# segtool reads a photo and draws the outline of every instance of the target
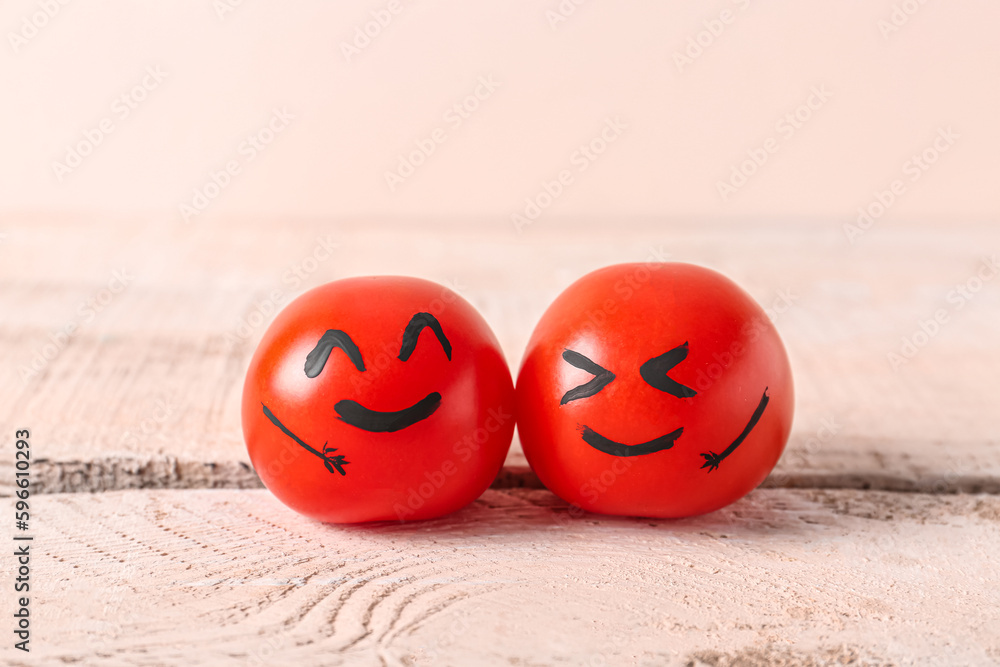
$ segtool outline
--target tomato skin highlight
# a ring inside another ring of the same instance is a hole
[[[663,518],[679,518],[707,513],[728,505],[756,488],[775,466],[788,439],[795,407],[790,362],[778,333],[762,308],[737,284],[715,271],[691,264],[668,262],[613,265],[594,271],[569,286],[546,310],[529,340],[518,375],[516,391],[519,435],[529,465],[548,488],[567,502],[596,513]]]
[[[466,301],[442,285],[413,277],[374,276],[339,280],[311,289],[288,304],[275,318],[262,337],[248,368],[242,396],[242,427],[251,462],[266,487],[289,508],[316,520],[334,523],[427,519],[454,512],[479,497],[500,471],[511,442],[515,422],[513,381],[498,341],[481,315]]]

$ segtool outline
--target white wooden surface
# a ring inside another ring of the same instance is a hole
[[[1000,491],[1000,345],[1000,280],[988,281],[960,307],[948,300],[957,284],[965,284],[1000,247],[1000,230],[987,226],[956,232],[934,228],[878,226],[850,245],[839,226],[755,225],[705,231],[692,224],[653,222],[613,228],[595,223],[547,221],[518,234],[503,220],[490,231],[468,233],[452,228],[435,234],[433,225],[382,225],[377,232],[363,222],[244,222],[186,226],[175,222],[94,220],[80,223],[24,219],[8,223],[0,252],[0,335],[7,360],[0,371],[0,426],[31,425],[38,437],[38,484],[45,491],[103,490],[142,487],[247,487],[259,484],[248,465],[239,425],[239,398],[249,357],[272,315],[268,300],[283,304],[307,288],[347,275],[386,273],[418,274],[451,285],[478,307],[498,333],[515,373],[525,341],[541,312],[560,290],[587,271],[612,262],[666,258],[704,264],[722,271],[747,288],[765,307],[776,307],[776,322],[793,360],[798,407],[790,445],[768,485],[937,491]],[[893,370],[886,358],[941,308],[950,318],[909,363]],[[92,319],[80,314],[81,305],[100,297],[117,269],[133,277]],[[533,484],[515,439],[507,474],[519,484]],[[50,361],[43,358],[52,335],[74,322],[80,328]],[[0,493],[10,494],[9,456],[0,460]],[[19,369],[43,359],[43,369],[25,379]]]
[[[677,521],[576,516],[544,490],[489,491],[472,506],[449,517],[424,523],[337,527],[311,522],[286,509],[265,491],[189,491],[167,490],[45,496],[37,504],[35,576],[40,583],[34,636],[39,650],[28,661],[9,656],[8,664],[219,665],[754,665],[988,665],[1000,660],[1000,572],[995,566],[1000,537],[1000,497],[819,490],[761,490],[713,516]]]
[[[173,221],[78,221],[8,219],[0,245],[0,430],[33,430],[33,652],[28,656],[0,646],[3,664],[600,665],[999,665],[1000,441],[1000,280],[988,279],[959,307],[952,291],[971,280],[1000,245],[1000,231],[987,226],[956,231],[884,224],[850,245],[838,226],[773,223],[703,229],[694,224],[654,221],[618,226],[548,220],[518,235],[502,220],[477,232],[392,223],[288,221],[281,225],[243,220],[185,227]],[[244,370],[274,308],[322,281],[366,273],[404,273],[446,282],[477,306],[494,327],[514,368],[537,317],[560,290],[586,271],[612,262],[664,259],[698,262],[729,274],[774,313],[796,371],[797,413],[789,448],[764,488],[713,516],[674,522],[576,515],[537,484],[516,442],[494,489],[456,515],[421,524],[332,527],[299,518],[261,489],[245,455],[238,421]],[[941,308],[949,318],[909,362],[894,370],[885,358]],[[0,495],[11,494],[12,439],[0,438]],[[9,581],[12,559],[5,557],[0,576]]]

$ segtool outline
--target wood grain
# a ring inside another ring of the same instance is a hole
[[[240,430],[239,399],[248,359],[275,310],[309,287],[349,275],[387,273],[417,274],[452,286],[478,307],[496,331],[515,370],[529,333],[546,305],[575,278],[606,263],[664,258],[700,263],[721,270],[745,287],[763,306],[776,309],[775,320],[791,356],[796,379],[797,413],[788,450],[767,484],[776,487],[869,488],[937,492],[1000,492],[1000,345],[1000,280],[988,280],[958,307],[954,288],[975,278],[985,257],[1000,249],[1000,230],[986,226],[957,230],[883,225],[850,244],[837,225],[757,224],[706,227],[662,221],[601,222],[546,220],[518,235],[505,221],[478,226],[478,232],[431,224],[295,221],[215,221],[209,225],[107,219],[79,221],[7,219],[0,251],[0,339],[6,361],[0,369],[0,428],[30,427],[35,432],[37,489],[50,492],[173,487],[253,487],[259,484],[247,461]],[[940,309],[949,318],[911,360],[894,370],[886,358]],[[535,486],[516,439],[500,485]],[[10,494],[10,456],[0,457],[0,493]],[[119,294],[109,293],[116,270],[130,278]],[[78,325],[72,336],[63,335],[68,324]]]
[[[1000,573],[994,563],[1000,544],[1000,497],[950,496],[877,492],[763,489],[710,516],[677,521],[629,519],[575,513],[545,490],[488,491],[479,501],[454,515],[429,522],[339,527],[314,523],[287,510],[265,491],[131,491],[40,496],[34,506],[32,652],[28,661],[6,646],[0,650],[9,665],[68,664],[161,665],[558,665],[976,665],[996,664],[1000,657]]]

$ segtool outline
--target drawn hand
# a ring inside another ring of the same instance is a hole
[[[702,469],[709,468],[709,473],[718,468],[724,457],[712,452],[700,454],[707,460],[702,466]]]
[[[338,449],[329,447],[327,443],[324,443],[322,459],[323,458],[326,469],[331,473],[337,472],[346,477],[346,472],[343,467],[351,462],[345,460],[345,455],[332,455]]]

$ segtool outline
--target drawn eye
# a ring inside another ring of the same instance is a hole
[[[340,348],[361,373],[366,370],[359,348],[345,331],[332,329],[326,331],[313,349],[308,353],[304,369],[306,376],[310,378],[318,377],[324,368],[333,350]],[[429,313],[422,312],[414,314],[404,330],[400,352],[398,358],[403,361],[407,361],[415,350],[421,331],[425,328],[431,328],[448,359],[451,360],[452,347],[436,317]]]
[[[569,390],[562,397],[559,405],[563,405],[571,401],[592,396],[598,393],[615,379],[615,375],[610,371],[602,367],[580,353],[567,349],[562,353],[562,358],[571,365],[596,376],[586,383]]]
[[[640,375],[650,386],[679,398],[687,398],[697,395],[696,391],[668,377],[667,373],[687,357],[688,353],[688,342],[687,342],[645,362],[640,368]]]
[[[415,349],[421,332],[425,327],[429,327],[434,333],[450,362],[452,354],[452,347],[443,330],[438,320],[431,313],[421,312],[414,315],[405,328],[400,351],[398,358],[403,361],[407,361]]]
[[[365,366],[360,351],[348,334],[341,330],[327,330],[322,336],[313,350],[308,353],[304,368],[306,376],[310,378],[316,378],[322,371],[333,350],[339,348],[347,355],[358,371],[365,371]]]

